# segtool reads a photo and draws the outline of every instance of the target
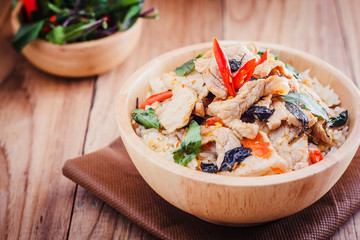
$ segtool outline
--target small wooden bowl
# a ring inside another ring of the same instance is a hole
[[[234,226],[241,226],[261,223],[275,220],[295,213],[311,205],[325,194],[338,180],[344,172],[353,158],[360,143],[360,93],[352,81],[337,69],[325,62],[304,52],[278,45],[265,43],[257,43],[260,47],[270,48],[273,53],[277,54],[282,61],[290,63],[299,71],[311,69],[310,75],[315,76],[324,84],[330,84],[342,101],[341,106],[349,110],[349,134],[343,146],[320,162],[300,170],[284,174],[259,177],[235,177],[204,173],[181,166],[160,156],[145,145],[135,133],[131,124],[131,111],[135,108],[136,98],[139,97],[139,103],[143,102],[149,89],[148,81],[174,69],[186,61],[211,48],[212,42],[182,48],[165,54],[153,60],[134,73],[125,83],[118,97],[116,104],[116,113],[118,125],[125,146],[134,164],[147,183],[162,197],[175,206],[204,220],[218,224]],[[228,42],[222,42],[222,45],[238,44],[243,42]]]
[[[140,37],[142,26],[142,21],[140,18],[131,29],[123,32],[119,32],[101,39],[78,43],[73,43],[61,45],[53,44],[47,41],[40,39],[36,39],[23,48],[22,54],[36,67],[50,74],[66,77],[85,77],[100,74],[110,70],[121,63],[128,57],[135,47]],[[23,5],[19,2],[11,15],[11,23],[14,35],[17,32],[20,26],[18,15]]]

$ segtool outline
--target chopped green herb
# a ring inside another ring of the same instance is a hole
[[[198,154],[199,154],[201,146],[201,137],[200,126],[193,120],[189,123],[189,127],[186,133],[186,136],[183,142],[177,147],[173,153],[173,158],[175,162],[179,164],[184,166],[190,162],[191,160],[195,159]]]
[[[328,122],[331,125],[329,125],[331,128],[338,127],[345,125],[347,121],[348,117],[348,110],[345,111],[339,114],[339,116],[331,117],[330,118]]]
[[[195,60],[200,58],[204,55],[203,54],[198,54],[200,55],[196,56],[197,57],[186,62],[182,65],[176,68],[174,71],[177,75],[182,76],[189,74],[194,68],[195,66]]]
[[[280,95],[280,96],[284,101],[292,103],[304,109],[308,109],[311,113],[321,119],[329,120],[329,116],[325,109],[316,101],[305,93],[301,93],[297,91],[292,91],[285,95]]]
[[[291,71],[296,79],[301,79],[301,74],[300,76],[299,72],[296,71],[290,64],[286,63],[285,66],[287,69]]]
[[[156,115],[153,109],[151,108],[150,108],[146,110],[142,109],[134,109],[132,112],[132,116],[135,121],[139,124],[144,126],[146,129],[153,128],[158,129],[160,128],[160,124]]]
[[[37,38],[39,33],[43,26],[45,21],[43,20],[44,21],[40,21],[29,24],[23,25],[21,25],[18,31],[14,37],[12,44],[15,50],[19,52],[21,52],[24,47],[33,40]]]

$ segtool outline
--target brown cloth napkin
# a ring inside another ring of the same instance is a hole
[[[85,188],[134,222],[155,236],[162,239],[295,239],[324,239],[330,237],[338,227],[342,225],[360,206],[360,163],[359,150],[347,170],[338,182],[327,194],[310,207],[291,216],[276,221],[253,227],[225,227],[208,223],[178,209],[164,200],[152,190],[142,178],[131,161],[120,138],[109,146],[96,152],[66,161],[63,170],[64,175]]]

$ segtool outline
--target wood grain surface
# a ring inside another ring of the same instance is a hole
[[[11,31],[8,20],[10,15],[11,1],[7,0],[0,9],[0,199],[0,239],[153,239],[154,237],[129,221],[110,207],[83,189],[62,176],[61,169],[66,160],[98,149],[105,146],[118,136],[114,110],[114,101],[123,81],[142,65],[151,59],[167,51],[187,45],[211,40],[215,35],[218,39],[241,40],[256,40],[282,44],[311,53],[327,61],[342,71],[360,87],[360,16],[358,12],[360,5],[359,0],[262,0],[258,1],[220,0],[172,1],[148,0],[145,8],[155,6],[160,10],[161,18],[157,21],[145,21],[141,40],[133,56],[121,65],[109,72],[97,77],[74,80],[59,78],[43,73],[32,66],[11,48]],[[334,233],[333,239],[360,239],[360,209],[345,224]]]

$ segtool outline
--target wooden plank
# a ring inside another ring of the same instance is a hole
[[[110,72],[99,77],[96,84],[96,92],[94,104],[91,114],[85,148],[85,152],[90,152],[98,149],[106,145],[119,135],[115,120],[114,107],[114,101],[123,81],[142,65],[151,59],[163,53],[173,49],[187,45],[211,40],[213,36],[221,36],[221,1],[208,1],[204,0],[198,1],[162,1],[158,0],[156,1],[147,1],[144,9],[155,6],[159,9],[161,16],[158,21],[147,20],[144,22],[143,35],[137,50],[133,53],[133,57],[117,68]],[[134,224],[129,223],[127,219],[83,189],[79,188],[77,193],[73,217],[70,232],[69,239],[76,239],[80,236],[90,238],[149,239],[154,238]],[[207,12],[212,14],[201,14],[201,12]]]
[[[224,39],[264,41],[281,44],[308,52],[328,62],[338,68],[351,78],[351,73],[347,56],[346,55],[344,39],[342,37],[339,21],[333,1],[310,0],[298,1],[287,0],[287,1],[278,0],[266,1],[249,1],[225,0]]]
[[[93,90],[93,80],[89,79],[75,80],[61,79],[46,74],[34,68],[22,57],[13,50],[11,46],[12,35],[8,21],[11,1],[7,1],[0,10],[0,70],[0,134],[0,228],[1,236],[10,239],[66,239],[74,196],[74,188],[75,184],[62,176],[61,169],[66,159],[80,155],[82,151]]]
[[[352,73],[352,78],[359,88],[360,85],[360,68],[359,70],[360,62],[360,38],[359,34],[360,28],[360,17],[356,10],[360,7],[359,1],[355,0],[347,0],[343,1],[336,0],[336,9],[338,13],[339,18],[342,31],[342,35],[345,40],[345,47],[347,55],[348,56]],[[336,231],[332,238],[333,240],[348,239],[360,239],[360,209],[337,231]]]
[[[345,46],[347,55],[348,53],[350,65],[352,66],[352,76],[358,87],[360,87],[360,56],[359,58],[360,50],[360,38],[359,34],[360,28],[360,17],[358,11],[360,4],[358,0],[348,0],[342,1],[336,0],[336,4],[339,17],[342,28],[342,33],[345,40]]]

